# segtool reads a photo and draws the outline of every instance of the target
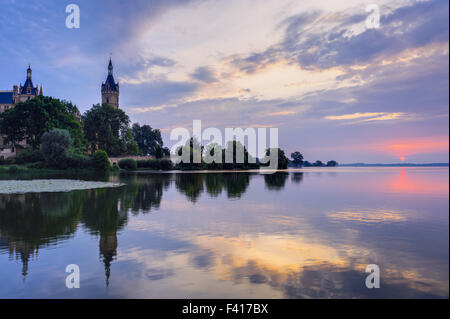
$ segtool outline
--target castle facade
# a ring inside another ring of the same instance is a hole
[[[40,89],[39,89],[33,85],[32,76],[32,70],[29,64],[27,71],[27,76],[24,85],[20,84],[20,86],[14,85],[12,91],[0,91],[0,113],[10,109],[14,107],[17,103],[26,101],[34,98],[39,95],[43,95],[43,89],[41,84]],[[22,148],[26,148],[26,141],[21,141],[15,145],[11,145],[4,142],[4,137],[0,135],[0,158],[6,158],[11,157],[16,155],[17,151],[17,147]]]

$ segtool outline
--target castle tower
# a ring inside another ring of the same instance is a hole
[[[38,87],[34,87],[33,85],[32,78],[32,71],[30,65],[29,66],[27,70],[27,78],[25,82],[24,86],[20,85],[18,99],[19,102],[21,102],[29,100],[37,96],[38,94]]]
[[[108,104],[113,107],[118,108],[119,108],[119,83],[116,83],[113,76],[113,67],[111,59],[111,57],[109,62],[108,69],[108,75],[105,83],[102,84],[101,92],[102,96],[102,104]]]

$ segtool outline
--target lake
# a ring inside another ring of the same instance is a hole
[[[419,298],[449,298],[449,168],[358,168],[340,167],[296,170],[268,175],[250,172],[206,173],[133,173],[86,179],[126,184],[120,187],[75,190],[68,192],[0,194],[0,298]],[[74,263],[80,268],[80,288],[67,289],[65,267]],[[380,268],[380,288],[367,289],[366,284],[366,267],[372,263]]]

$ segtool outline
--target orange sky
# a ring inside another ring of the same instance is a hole
[[[415,138],[396,140],[392,140],[381,144],[381,151],[390,153],[400,158],[402,157],[406,158],[409,156],[424,153],[435,153],[444,152],[448,151],[449,147],[449,140],[448,136],[441,136],[437,137]]]

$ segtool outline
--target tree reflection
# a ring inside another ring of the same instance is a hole
[[[200,195],[203,191],[204,187],[204,174],[195,173],[191,174],[187,173],[181,173],[176,175],[175,183],[176,187],[181,193],[185,194],[189,201],[195,203]]]
[[[250,174],[246,173],[228,173],[230,174],[225,174],[223,175],[224,183],[224,188],[225,186],[227,192],[227,196],[230,198],[240,198],[243,193],[245,193],[250,182]]]
[[[154,176],[149,176],[141,177],[134,185],[136,188],[136,192],[134,195],[134,199],[131,205],[131,209],[134,215],[138,214],[140,212],[144,213],[144,214],[149,212],[153,209],[159,209],[162,198],[163,192],[165,190],[167,190],[170,185],[172,177],[172,174],[154,174]]]
[[[246,191],[250,181],[250,173],[184,173],[176,175],[176,186],[179,191],[187,196],[188,200],[195,203],[200,195],[205,191],[212,197],[218,197],[224,190],[226,193],[228,198],[239,198]]]
[[[299,172],[301,173],[297,172],[296,173],[292,173],[291,176],[291,180],[292,182],[297,184],[301,183],[303,179],[303,174],[305,173]]]
[[[269,174],[265,174],[264,177],[266,188],[269,190],[274,190],[278,191],[284,188],[286,183],[286,181],[289,175],[289,173],[285,172],[275,172],[277,173]]]
[[[28,273],[28,261],[38,253],[39,248],[57,244],[62,240],[69,238],[77,230],[77,221],[80,219],[81,207],[86,195],[81,191],[75,191],[71,193],[50,193],[11,195],[0,195],[0,238],[2,238],[0,246],[0,250],[8,250],[11,256],[15,255],[16,259],[20,259],[23,265],[22,274],[25,277]]]
[[[163,194],[173,183],[178,191],[186,196],[188,200],[195,203],[204,191],[211,197],[218,197],[223,193],[229,198],[240,198],[246,191],[250,183],[251,173],[212,173],[154,174],[148,175],[130,174],[108,177],[115,182],[121,182],[127,184],[122,187],[84,190],[61,193],[34,193],[19,195],[0,195],[0,251],[7,251],[11,255],[22,262],[22,273],[25,279],[28,273],[28,264],[37,254],[40,249],[53,245],[57,246],[62,241],[72,237],[80,224],[91,234],[99,237],[99,255],[105,269],[106,284],[109,284],[111,273],[111,264],[117,257],[118,239],[117,233],[126,227],[129,218],[128,213],[133,215],[144,214],[160,208]]]
[[[222,174],[216,174],[210,173],[212,174],[204,174],[206,175],[205,180],[205,185],[207,193],[212,197],[217,197],[222,193],[224,184],[224,175]]]

